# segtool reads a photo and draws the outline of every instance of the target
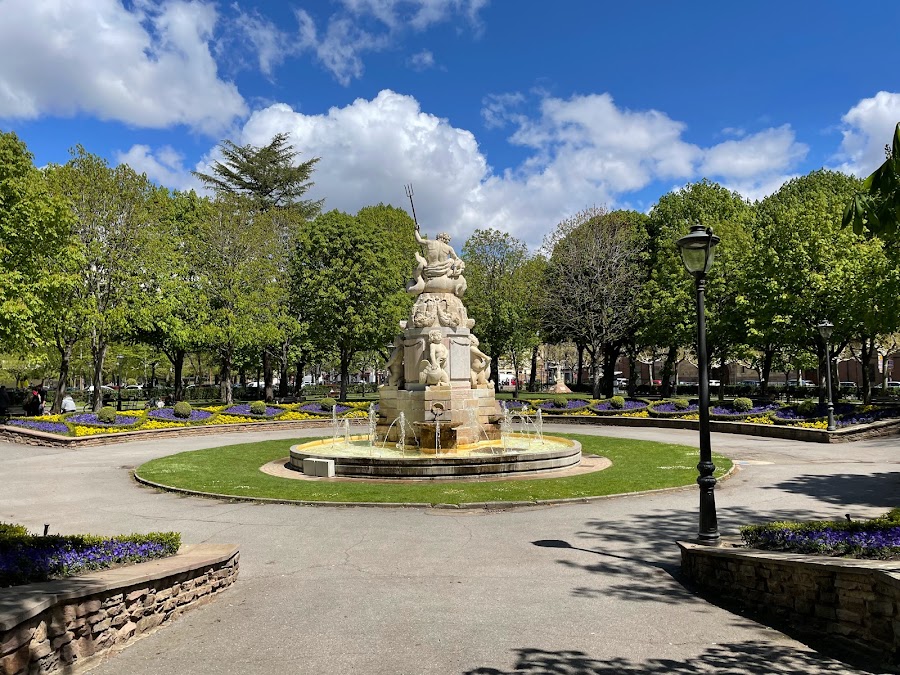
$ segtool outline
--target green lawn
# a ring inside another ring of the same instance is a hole
[[[571,498],[616,494],[694,484],[697,474],[698,450],[686,446],[654,442],[579,435],[565,435],[582,443],[584,453],[604,456],[611,460],[612,466],[602,471],[568,477],[486,482],[445,481],[439,482],[381,483],[365,481],[338,482],[295,480],[270,476],[258,469],[268,462],[288,456],[290,445],[311,439],[281,440],[227,446],[182,453],[150,461],[135,471],[140,478],[167,486],[203,492],[241,496],[310,501],[439,503],[456,504],[492,501],[520,501]],[[726,458],[716,455],[717,476],[724,474],[733,464]]]

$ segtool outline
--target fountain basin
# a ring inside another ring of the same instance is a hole
[[[462,445],[442,454],[424,454],[417,448],[402,452],[392,443],[380,443],[370,447],[367,436],[353,436],[348,441],[327,439],[295,445],[290,448],[289,468],[302,472],[303,458],[334,459],[336,476],[363,478],[386,478],[419,480],[442,479],[470,479],[483,476],[518,475],[525,477],[530,473],[562,470],[578,465],[581,459],[581,443],[561,437],[545,436],[540,441],[534,436],[509,434],[505,444],[498,440],[485,440],[475,444]]]

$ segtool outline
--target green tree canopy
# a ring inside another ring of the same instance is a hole
[[[218,193],[228,193],[247,196],[253,199],[260,210],[267,210],[271,208],[289,208],[297,212],[304,219],[314,218],[320,211],[323,201],[303,200],[302,196],[315,184],[309,180],[319,157],[294,164],[299,154],[288,141],[288,133],[278,133],[267,145],[259,147],[249,144],[241,146],[226,138],[218,147],[225,161],[213,162],[211,175],[193,171],[195,176]]]

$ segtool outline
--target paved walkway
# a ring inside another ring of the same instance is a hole
[[[145,441],[76,450],[34,448],[0,443],[0,521],[21,523],[38,532],[48,522],[52,532],[105,534],[176,529],[186,542],[239,543],[242,567],[238,583],[215,601],[129,647],[92,670],[97,675],[179,673],[250,674],[465,674],[469,675],[627,673],[830,673],[859,672],[821,655],[781,633],[698,599],[674,579],[679,561],[675,539],[692,537],[696,529],[697,492],[686,490],[583,504],[506,511],[308,507],[221,502],[157,492],[132,483],[127,470],[147,460],[185,450],[261,439],[298,437],[297,431]],[[827,445],[713,434],[713,449],[737,460],[742,470],[716,490],[722,534],[736,534],[739,524],[781,518],[867,517],[895,507],[900,488],[897,438]],[[696,431],[580,427],[577,432],[697,444]],[[563,540],[572,548],[548,548],[534,544],[542,540]]]

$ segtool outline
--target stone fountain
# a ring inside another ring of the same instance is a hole
[[[536,417],[536,433],[512,432],[510,415],[500,408],[487,375],[491,358],[481,350],[462,299],[467,286],[463,273],[465,264],[450,245],[450,236],[442,232],[434,240],[421,236],[417,228],[415,236],[423,251],[416,254],[417,267],[406,291],[416,298],[408,318],[400,323],[401,331],[395,338],[387,366],[389,381],[379,389],[379,413],[370,410],[367,435],[350,436],[347,424],[340,434],[336,417],[333,421],[332,438],[292,446],[288,466],[297,470],[316,465],[316,475],[378,478],[434,479],[439,478],[467,478],[551,471],[573,467],[581,461],[581,445],[576,441],[542,435],[540,415]]]
[[[417,229],[415,235],[423,254],[416,253],[417,266],[406,291],[416,298],[408,319],[400,322],[401,333],[396,336],[392,355],[387,365],[390,374],[388,383],[379,389],[379,418],[378,433],[388,441],[398,441],[399,428],[390,423],[402,413],[412,426],[405,433],[418,436],[419,446],[423,452],[448,452],[483,439],[499,439],[501,410],[495,398],[493,384],[486,378],[491,358],[479,349],[478,338],[471,332],[475,322],[468,317],[462,298],[467,286],[463,273],[465,264],[450,245],[450,236],[443,232],[432,240],[421,236]],[[476,410],[477,425],[472,423],[471,410]]]

